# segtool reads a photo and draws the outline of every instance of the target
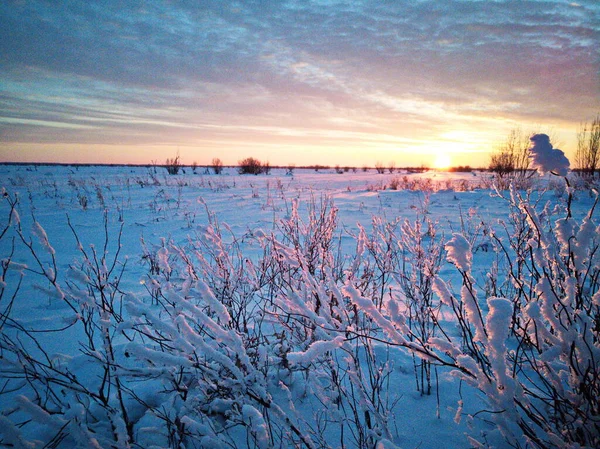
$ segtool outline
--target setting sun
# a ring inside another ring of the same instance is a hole
[[[434,168],[437,169],[445,169],[449,168],[451,164],[451,160],[449,156],[446,154],[441,154],[439,155],[438,155],[434,162]]]

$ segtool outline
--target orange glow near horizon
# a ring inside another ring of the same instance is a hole
[[[444,170],[449,169],[452,163],[450,156],[448,154],[442,153],[437,156],[434,162],[433,168],[440,170]]]
[[[41,163],[142,164],[163,164],[167,158],[175,157],[178,153],[184,166],[195,162],[199,165],[209,165],[214,157],[220,158],[225,165],[236,165],[238,161],[250,156],[269,163],[273,166],[309,166],[319,164],[333,167],[337,165],[357,167],[368,166],[373,168],[376,162],[394,163],[396,167],[415,167],[426,166],[438,169],[448,168],[451,164],[458,165],[485,166],[489,156],[486,152],[468,153],[457,152],[431,153],[430,144],[415,147],[410,150],[393,148],[379,149],[372,145],[367,145],[364,149],[358,144],[354,146],[305,146],[300,143],[286,146],[280,145],[266,146],[249,141],[225,149],[216,145],[207,145],[202,148],[182,146],[154,145],[105,145],[59,144],[0,144],[0,162]]]
[[[244,158],[251,157],[268,162],[273,166],[308,166],[318,164],[333,166],[337,165],[357,167],[372,166],[378,161],[394,163],[396,167],[412,167],[427,166],[442,170],[454,166],[487,167],[495,143],[502,142],[509,131],[501,128],[494,132],[486,129],[473,131],[449,131],[420,140],[416,137],[386,141],[382,138],[369,140],[369,135],[347,136],[341,141],[319,142],[304,137],[260,139],[257,135],[226,136],[221,139],[207,139],[191,144],[185,144],[183,139],[178,143],[157,144],[145,143],[104,144],[90,143],[36,143],[0,142],[0,162],[41,163],[45,162],[56,163],[161,164],[167,159],[180,155],[183,164],[209,165],[214,157],[220,158],[225,165],[235,165]],[[557,145],[572,160],[577,143],[575,129],[566,127],[555,130]]]

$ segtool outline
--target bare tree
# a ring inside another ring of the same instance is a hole
[[[523,133],[522,129],[518,128],[510,131],[505,144],[508,150],[512,156],[514,161],[515,169],[521,175],[525,174],[530,165],[529,152],[530,141],[529,136]]]
[[[501,178],[514,171],[514,162],[510,154],[502,151],[496,151],[498,152],[492,153],[489,166],[489,170],[497,174]]]
[[[584,123],[577,135],[578,145],[575,156],[575,165],[585,177],[594,177],[596,172],[599,168],[600,150],[600,114],[598,114],[591,124]]]
[[[223,162],[219,159],[221,158],[213,158],[212,163],[212,168],[215,174],[219,174],[222,173],[223,167]]]
[[[519,128],[515,128],[510,131],[505,141],[499,146],[495,152],[491,154],[489,170],[496,173],[499,178],[513,177],[522,178],[525,176],[529,167],[529,137]]]

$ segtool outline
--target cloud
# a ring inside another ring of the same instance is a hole
[[[20,141],[44,140],[123,142],[136,138],[145,141],[206,139],[207,130],[199,125],[230,124],[227,132],[234,136],[236,127],[294,127],[348,132],[360,124],[376,133],[406,135],[411,139],[420,131],[429,138],[447,126],[470,123],[488,126],[494,117],[504,121],[530,120],[539,123],[554,120],[576,123],[595,113],[599,102],[598,29],[595,23],[600,7],[591,0],[574,5],[560,1],[477,1],[417,2],[266,0],[251,2],[194,1],[54,2],[12,0],[1,3],[0,60],[3,91],[0,101],[0,139]],[[66,124],[45,135],[43,122]],[[94,126],[92,133],[80,126]]]

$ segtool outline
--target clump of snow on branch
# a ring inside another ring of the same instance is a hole
[[[558,149],[554,148],[550,142],[549,136],[545,134],[535,134],[530,137],[531,144],[529,150],[529,156],[532,162],[531,167],[538,170],[540,173],[550,172],[559,176],[566,176],[569,170],[570,163],[564,152]]]
[[[513,313],[513,305],[508,299],[491,297],[487,299],[489,310],[486,320],[486,327],[488,336],[487,347],[486,351],[497,383],[500,394],[504,400],[502,406],[506,411],[512,409],[512,402],[515,393],[513,380],[510,375],[510,371],[505,356],[507,349],[506,342],[509,337],[510,326]]]
[[[472,263],[472,255],[471,246],[467,240],[463,235],[454,232],[452,240],[448,241],[445,247],[447,254],[447,260],[455,265],[460,271],[469,271]]]
[[[38,223],[40,222],[35,221],[32,226],[33,233],[38,237],[40,243],[45,250],[51,255],[55,254],[54,248],[50,245],[48,237],[43,227]]]
[[[255,438],[258,447],[267,449],[266,448],[270,447],[269,434],[267,425],[262,414],[253,406],[246,404],[242,406],[242,415],[244,423],[250,427],[251,431]]]
[[[309,363],[324,353],[335,349],[341,346],[345,339],[341,335],[330,341],[317,341],[311,344],[307,350],[303,352],[291,352],[287,355],[289,362],[296,364]]]

